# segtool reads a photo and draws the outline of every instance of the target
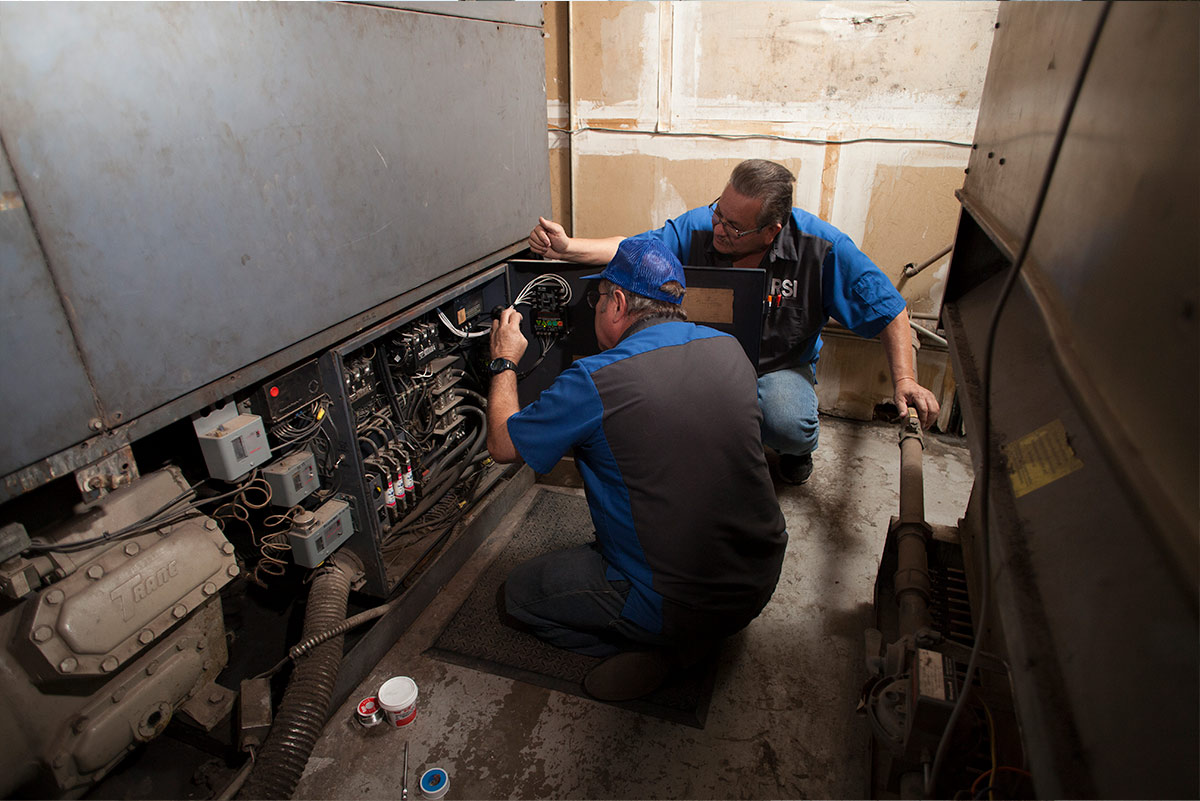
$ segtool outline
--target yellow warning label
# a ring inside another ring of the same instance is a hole
[[[1065,428],[1061,421],[1057,419],[1002,448],[1009,461],[1011,481],[1015,496],[1019,498],[1083,467],[1068,441]]]

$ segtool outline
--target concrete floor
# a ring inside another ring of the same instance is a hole
[[[467,595],[475,579],[502,547],[533,495],[526,495],[448,586],[395,645],[327,725],[294,797],[298,799],[399,799],[404,745],[409,744],[409,794],[420,799],[417,781],[423,771],[437,765],[450,774],[448,799],[809,798],[867,798],[869,724],[854,713],[863,680],[863,630],[872,624],[872,589],[889,519],[898,512],[898,427],[824,418],[813,478],[801,487],[776,485],[790,537],[782,578],[765,612],[724,647],[706,727],[700,730],[431,659],[421,655]],[[928,522],[954,526],[965,509],[972,482],[969,451],[956,439],[928,436],[923,458]],[[418,719],[404,730],[362,729],[354,721],[354,703],[392,675],[413,676],[420,690]]]

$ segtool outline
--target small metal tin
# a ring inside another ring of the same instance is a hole
[[[356,712],[358,723],[365,727],[372,727],[382,722],[385,713],[379,705],[377,697],[373,696],[369,696],[361,700],[358,704]]]

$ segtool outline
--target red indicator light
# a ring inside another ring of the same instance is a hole
[[[280,391],[278,386],[272,386],[269,390],[270,397],[274,398],[279,396]]]

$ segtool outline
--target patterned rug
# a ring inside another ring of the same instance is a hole
[[[506,547],[486,569],[473,590],[427,652],[432,658],[591,699],[582,688],[583,676],[601,660],[553,647],[526,633],[501,625],[494,604],[498,587],[515,566],[544,553],[590,543],[594,532],[585,498],[537,488],[535,498]],[[714,685],[718,653],[713,654],[694,668],[672,674],[666,684],[650,695],[634,701],[612,703],[618,707],[703,729]]]

